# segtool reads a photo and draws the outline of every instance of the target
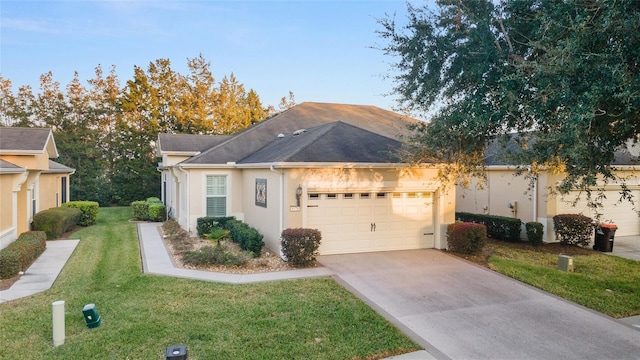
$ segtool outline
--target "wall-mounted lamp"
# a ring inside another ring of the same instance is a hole
[[[299,185],[296,190],[296,198],[297,206],[300,206],[300,202],[302,194],[302,189],[300,185]]]

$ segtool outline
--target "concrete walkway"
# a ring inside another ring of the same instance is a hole
[[[32,295],[47,290],[51,287],[78,244],[80,240],[56,240],[52,241],[47,241],[46,249],[27,270],[18,281],[13,284],[10,289],[0,291],[0,303]]]

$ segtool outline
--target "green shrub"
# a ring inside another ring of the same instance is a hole
[[[318,251],[321,240],[321,235],[320,231],[316,229],[295,228],[293,229],[286,229],[282,231],[281,238],[281,248],[284,256],[288,262],[297,267],[304,267],[314,264],[319,253]]]
[[[174,232],[181,228],[181,227],[178,222],[174,219],[168,219],[163,223],[162,227],[165,234],[173,233]]]
[[[543,243],[544,228],[542,223],[536,222],[527,222],[525,225],[528,240],[532,245],[537,246],[542,245]]]
[[[19,259],[19,255],[14,250],[7,248],[0,250],[0,279],[6,279],[11,278],[17,275],[21,270]]]
[[[152,221],[159,222],[166,220],[166,208],[164,204],[160,203],[154,203],[156,202],[152,203],[148,203],[148,220]]]
[[[139,220],[142,221],[147,220],[148,216],[148,203],[144,201],[135,201],[131,203],[131,206],[133,210],[133,216],[135,220]]]
[[[594,225],[592,219],[586,216],[578,214],[558,214],[553,217],[554,229],[556,238],[561,244],[568,245],[577,245],[586,246],[590,243],[593,232]]]
[[[224,222],[226,230],[229,230],[232,241],[238,244],[244,250],[251,252],[257,257],[261,256],[261,251],[264,246],[263,235],[259,233],[256,229],[251,227],[245,223],[241,221],[233,219],[228,219]]]
[[[203,238],[212,231],[212,229],[219,225],[218,224],[218,223],[214,217],[199,217],[201,218],[197,218],[196,228],[198,237]]]
[[[36,231],[45,231],[48,240],[56,239],[66,232],[73,229],[80,221],[82,214],[80,209],[68,207],[58,207],[38,212],[34,217],[32,225],[32,229]]]
[[[206,236],[207,239],[213,241],[218,242],[229,236],[230,232],[229,230],[224,229],[220,227],[214,227]]]
[[[250,256],[247,254],[235,254],[227,245],[222,242],[218,242],[213,246],[205,246],[198,250],[189,252],[184,255],[183,260],[185,263],[197,266],[219,265],[226,266],[239,266],[245,264]]]
[[[522,221],[519,219],[501,216],[481,214],[476,214],[461,212],[455,212],[456,220],[464,222],[471,222],[485,225],[487,230],[487,236],[499,240],[513,242],[519,242],[522,225]]]
[[[150,204],[155,203],[162,203],[162,201],[157,197],[150,197],[146,199],[146,202]]]
[[[46,249],[46,234],[41,231],[32,231],[23,233],[12,243],[6,247],[14,250],[18,256],[19,265],[22,271],[26,270]]]
[[[480,252],[483,248],[487,238],[487,229],[485,225],[468,222],[461,222],[448,225],[447,231],[448,249],[454,252],[466,254],[474,254]]]
[[[62,207],[68,207],[80,209],[82,213],[79,225],[86,226],[94,225],[96,221],[98,215],[99,203],[92,201],[73,201],[62,204]]]

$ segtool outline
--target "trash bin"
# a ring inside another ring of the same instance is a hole
[[[612,252],[615,233],[618,227],[614,224],[606,224],[604,223],[597,226],[595,230],[595,243],[593,247],[594,250],[598,250],[602,252]]]

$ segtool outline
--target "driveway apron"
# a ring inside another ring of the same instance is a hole
[[[318,262],[334,271],[336,279],[410,336],[436,358],[467,359],[640,359],[640,332],[617,320],[564,300],[448,254],[435,250],[404,251],[320,256]]]

